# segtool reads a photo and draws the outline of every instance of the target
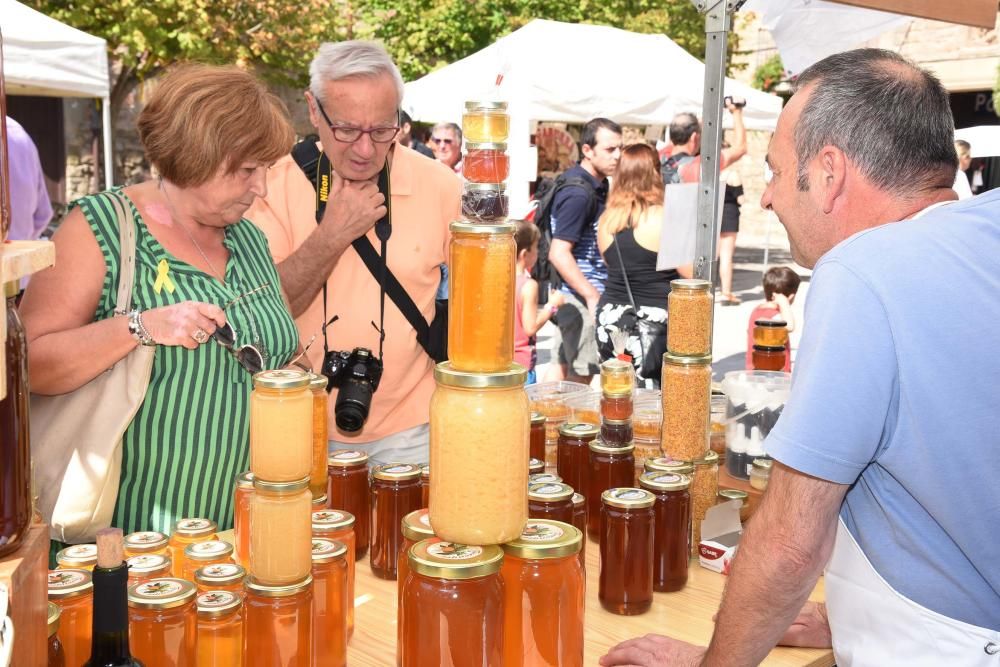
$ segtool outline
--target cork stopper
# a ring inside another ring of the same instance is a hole
[[[123,531],[119,528],[106,528],[98,531],[96,537],[98,556],[97,566],[101,568],[110,569],[119,567],[122,563],[124,559],[123,536]]]

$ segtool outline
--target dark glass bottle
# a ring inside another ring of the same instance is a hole
[[[128,567],[123,562],[120,566],[113,568],[94,567],[93,576],[94,597],[91,657],[83,667],[143,667],[143,663],[131,656],[129,644],[127,592],[128,586]]]
[[[5,285],[7,335],[4,348],[0,354],[6,354],[6,397],[0,401],[0,488],[0,556],[13,552],[20,544],[30,525],[32,512],[31,501],[31,481],[29,443],[29,392],[27,368],[27,347],[25,331],[15,307],[15,299],[18,289],[18,282],[14,281]]]

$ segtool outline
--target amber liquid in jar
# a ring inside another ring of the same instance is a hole
[[[202,568],[219,564],[232,564],[233,546],[221,540],[215,540],[188,545],[185,549],[185,569],[183,578],[189,581],[194,581],[196,571]]]
[[[172,576],[176,578],[184,578],[186,562],[184,551],[188,545],[200,542],[217,540],[216,530],[217,526],[214,521],[198,518],[182,519],[175,524],[174,531],[170,537],[168,550],[170,554],[172,572]]]
[[[65,667],[65,653],[58,635],[58,630],[61,611],[59,607],[50,601],[48,604],[48,631],[47,654],[47,667]]]
[[[513,360],[513,324],[516,283],[514,273],[516,250],[513,224],[474,224],[466,222],[453,222],[450,227],[452,235],[450,247],[449,310],[448,352],[451,365],[455,370],[487,373],[508,370]]]
[[[398,612],[402,638],[399,649],[400,662],[406,667],[432,667],[473,664],[484,667],[503,667],[503,658],[504,589],[499,571],[503,556],[499,546],[465,546],[444,542],[425,540],[414,545],[410,555],[410,572],[403,584],[402,603]]]
[[[348,550],[344,543],[322,539],[313,540],[313,602],[312,609],[313,631],[313,665],[327,667],[344,667],[347,662],[347,644],[348,638],[347,613],[350,606],[348,599],[348,571],[345,556]]]
[[[16,309],[15,299],[20,283],[14,281],[5,285],[7,333],[4,352],[6,356],[6,380],[7,396],[0,401],[0,497],[0,556],[13,552],[18,546],[29,527],[32,518],[30,441],[29,426],[29,396],[26,334]]]
[[[197,618],[197,643],[198,667],[241,667],[244,663],[244,638],[243,634],[244,624],[242,605],[242,596],[229,591],[214,590],[202,593],[196,598]]]
[[[65,569],[48,572],[48,599],[60,608],[59,626],[57,636],[63,648],[67,665],[81,665],[89,659],[91,652],[93,612],[93,587],[90,572],[85,570]]]
[[[465,140],[472,143],[498,142],[505,142],[509,135],[509,117],[506,103],[498,102],[468,102],[462,118],[462,129]]]
[[[328,396],[326,389],[328,380],[325,376],[318,374],[311,374],[309,385],[312,397],[312,464],[309,488],[314,500],[326,495],[327,491],[328,425]]]
[[[589,489],[589,446],[596,438],[599,432],[598,428],[589,424],[566,424],[559,428],[559,438],[557,444],[557,471],[562,480],[575,490],[584,493]]]
[[[348,512],[355,517],[354,531],[356,539],[355,548],[355,560],[361,560],[368,551],[370,531],[370,488],[367,453],[356,450],[338,450],[331,453],[328,459],[328,473],[329,477],[327,491],[329,508]]]
[[[585,578],[577,554],[585,538],[578,530],[559,522],[529,520],[521,539],[504,545],[505,556],[502,571],[505,594],[505,665],[509,667],[533,667],[537,665],[558,665],[562,667],[583,667],[584,607]]]
[[[251,535],[250,572],[256,581],[267,586],[287,585],[304,579],[311,573],[311,495],[308,490],[308,477],[294,482],[269,483],[255,476],[250,519]]]
[[[675,355],[694,356],[711,355],[712,314],[714,305],[711,291],[711,283],[705,280],[689,279],[680,279],[671,281],[668,297],[667,341],[668,352]]]
[[[157,579],[171,576],[171,563],[169,557],[161,554],[141,554],[127,558],[126,562],[128,567],[128,581],[129,585],[142,582],[151,579]]]
[[[753,348],[751,358],[753,370],[768,371],[781,371],[784,369],[786,360],[786,348],[782,346],[769,347],[771,346],[754,345]]]
[[[421,494],[421,509],[425,509],[429,507],[430,483],[430,469],[429,464],[423,464],[421,467],[421,476],[420,480]]]
[[[348,636],[353,635],[355,613],[354,602],[356,554],[356,536],[354,530],[356,523],[355,519],[350,513],[334,510],[314,511],[312,517],[312,533],[314,540],[317,538],[344,543],[347,549],[345,559],[347,566]]]
[[[479,183],[500,183],[505,182],[509,174],[509,157],[506,152],[508,146],[504,143],[468,143],[462,160],[463,176],[469,181]]]
[[[387,464],[373,468],[372,493],[372,529],[370,546],[371,552],[370,563],[373,574],[380,578],[392,580],[396,579],[396,572],[398,553],[403,541],[401,526],[402,519],[411,512],[420,509],[420,467],[412,464]]]
[[[572,525],[579,530],[584,537],[581,541],[581,549],[578,556],[581,566],[586,570],[586,555],[587,535],[587,505],[585,495],[578,493],[574,493],[573,498],[574,511]]]
[[[169,667],[198,667],[197,656],[197,617],[195,603],[196,590],[193,583],[177,578],[162,578],[135,584],[129,587],[129,634],[130,648],[134,657],[146,665],[161,665]]]
[[[313,638],[311,617],[313,600],[312,579],[311,575],[289,586],[271,587],[265,586],[250,578],[247,582],[244,606],[245,611],[246,667],[305,667],[312,664],[312,646]]]
[[[631,420],[633,413],[633,397],[631,393],[615,395],[611,395],[603,393],[601,399],[601,414],[604,419],[616,421]]]
[[[654,538],[653,526],[655,497],[645,490],[631,488],[607,490],[604,494],[601,521],[599,599],[603,608],[613,613],[623,615],[635,615],[643,613],[650,608],[653,597],[652,581]]]
[[[788,342],[788,334],[787,325],[784,321],[770,320],[756,320],[754,324],[753,333],[753,344],[757,345],[773,347],[774,346],[786,346]]]
[[[600,522],[602,494],[608,489],[632,486],[635,475],[633,445],[620,448],[609,447],[596,441],[589,445],[589,487],[587,491],[587,533],[591,539],[599,541],[601,537]]]
[[[677,357],[668,353],[663,356],[662,381],[663,420],[661,438],[661,446],[664,453],[675,460],[689,461],[702,457],[709,448],[711,379],[712,373],[710,358]]]
[[[307,373],[297,370],[269,370],[254,375],[254,387],[250,401],[250,449],[251,469],[256,477],[271,482],[289,482],[311,476],[313,460],[313,397],[309,387],[310,379]]]
[[[79,544],[66,547],[57,553],[56,557],[57,565],[57,569],[84,569],[92,572],[97,562],[97,548],[95,544]]]
[[[248,471],[237,475],[234,496],[234,524],[235,560],[245,567],[249,565],[250,545],[250,527],[249,520],[251,499],[253,494],[253,473]]]
[[[573,514],[573,496],[574,490],[566,484],[556,483],[542,483],[528,486],[528,515],[530,519],[547,519],[572,524]]]
[[[529,457],[542,462],[544,471],[546,431],[545,430],[545,418],[544,414],[537,412],[532,412],[531,416],[529,440]]]
[[[169,539],[167,535],[154,531],[140,531],[129,534],[124,537],[124,553],[126,560],[134,556],[141,555],[169,555]]]
[[[653,589],[658,592],[674,592],[683,589],[687,582],[690,555],[691,501],[689,490],[690,478],[672,473],[646,473],[640,479],[640,486],[657,497],[654,506],[654,540]]]
[[[244,582],[246,575],[246,571],[242,566],[233,563],[214,564],[195,571],[194,578],[199,594],[211,591],[226,591],[236,594],[242,598],[244,590]]]

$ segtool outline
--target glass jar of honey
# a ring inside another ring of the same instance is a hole
[[[308,476],[293,482],[268,482],[255,475],[250,517],[251,539],[249,572],[258,583],[268,586],[288,585],[300,581],[311,573],[311,495],[308,490],[309,482]]]
[[[58,631],[61,611],[58,605],[48,601],[47,606],[47,667],[65,667],[65,653],[58,635]]]
[[[429,521],[429,512],[425,509],[421,509],[406,515],[402,522],[403,543],[398,556],[397,569],[397,594],[401,596],[403,583],[409,571],[409,563],[408,558],[410,548],[417,542],[435,537]]]
[[[26,332],[16,306],[16,299],[20,285],[17,280],[4,283],[6,333],[0,353],[7,359],[3,380],[7,395],[0,401],[0,556],[11,553],[18,548],[32,521],[32,479],[30,441],[30,390],[28,374],[28,353]],[[0,158],[0,164],[6,174],[6,166]]]
[[[654,506],[654,539],[653,590],[660,592],[672,592],[682,590],[687,583],[690,552],[691,500],[689,489],[692,480],[684,475],[660,472],[642,474],[639,481],[640,486],[657,497]]]
[[[430,468],[429,464],[421,464],[421,474],[420,483],[422,508],[427,508],[429,505],[430,481]]]
[[[602,607],[612,613],[623,615],[635,615],[643,613],[650,608],[653,597],[652,579],[654,547],[654,534],[653,525],[655,496],[646,490],[634,488],[616,488],[605,491],[602,495],[603,508],[601,518],[599,597]]]
[[[59,641],[62,645],[67,665],[83,665],[91,655],[93,608],[93,585],[90,571],[79,569],[52,570],[48,574],[48,599],[60,608],[60,619],[57,634]]]
[[[347,579],[348,593],[348,635],[353,634],[354,622],[354,596],[356,560],[355,555],[356,551],[355,547],[356,537],[354,530],[356,523],[355,517],[349,513],[337,510],[325,510],[323,511],[314,511],[312,515],[312,535],[314,539],[322,539],[341,542],[347,547],[348,552],[345,557],[348,573]]]
[[[738,501],[740,504],[740,517],[741,523],[746,524],[750,517],[749,494],[745,491],[734,489],[719,489],[715,504],[720,504],[731,501]]]
[[[430,405],[430,463],[434,473],[431,479],[430,514],[436,535],[443,540],[470,545],[499,544],[515,538],[520,534],[527,516],[527,462],[529,458],[529,413],[527,396],[523,388],[527,372],[519,364],[512,364],[506,371],[495,373],[470,373],[455,370],[449,361],[437,365],[434,374],[437,385]]]
[[[500,571],[504,552],[496,545],[470,546],[425,539],[410,549],[409,561],[410,573],[403,585],[399,619],[401,639],[399,657],[402,665],[409,667],[435,667],[456,662],[454,656],[461,656],[462,661],[484,667],[501,667],[504,663],[503,647],[504,591]]]
[[[133,556],[159,554],[164,555],[168,554],[168,546],[169,540],[168,536],[162,533],[154,531],[141,531],[131,533],[124,537],[124,554],[127,559]]]
[[[328,509],[328,498],[325,493],[318,497],[314,497],[311,503],[312,511],[318,511]]]
[[[528,466],[529,476],[529,480],[532,475],[543,474],[545,469],[545,464],[544,460],[534,458],[530,458]]]
[[[752,350],[751,361],[754,370],[765,371],[781,371],[784,369],[786,360],[786,348],[783,346],[772,346],[754,345]]]
[[[362,559],[368,551],[370,530],[370,487],[367,452],[345,449],[332,452],[328,458],[328,470],[329,480],[327,493],[329,508],[350,513],[355,519],[354,531],[356,539],[355,544],[355,561]]]
[[[398,553],[403,541],[401,528],[402,520],[407,514],[420,509],[420,465],[400,463],[391,463],[377,466],[372,471],[372,528],[370,542],[370,563],[373,574],[379,578],[392,580],[396,579]],[[439,477],[435,474],[434,481]]]
[[[478,183],[501,183],[506,181],[509,174],[509,160],[506,143],[466,143],[465,150],[462,161],[462,174],[466,180]]]
[[[172,576],[179,579],[184,577],[186,560],[184,555],[184,551],[188,545],[199,542],[217,540],[217,524],[211,520],[199,518],[186,518],[176,522],[168,543],[168,548],[171,560]]]
[[[249,562],[249,547],[250,541],[249,518],[250,504],[253,492],[253,473],[249,471],[236,475],[234,497],[234,524],[235,560],[246,566]]]
[[[711,354],[712,316],[714,304],[709,281],[697,279],[679,279],[671,281],[668,297],[667,348],[671,355],[691,356],[705,356]]]
[[[762,491],[766,490],[771,472],[773,461],[768,458],[755,458],[752,462],[752,466],[749,475],[749,480],[752,488]]]
[[[161,554],[140,554],[127,558],[126,562],[128,569],[128,584],[138,583],[152,579],[171,577],[171,563],[168,556]]]
[[[719,458],[716,453],[710,451],[703,458],[693,461],[694,469],[690,490],[692,499],[692,537],[691,552],[692,556],[698,556],[698,548],[701,538],[701,524],[704,519],[708,509],[716,504],[718,489]]]
[[[241,667],[244,659],[244,637],[243,600],[242,595],[224,590],[211,590],[199,594],[196,599],[197,621],[197,667]]]
[[[199,594],[209,591],[229,591],[242,597],[244,589],[244,581],[246,577],[246,570],[240,565],[233,563],[222,563],[206,566],[195,571],[194,578]]]
[[[612,447],[598,439],[589,444],[589,465],[587,498],[592,499],[588,502],[587,513],[587,533],[591,539],[599,541],[601,536],[600,525],[601,501],[602,495],[607,489],[632,486],[635,478],[634,447],[631,443],[623,447]]]
[[[129,642],[132,655],[146,665],[167,665],[179,667],[195,667],[200,664],[197,660],[197,613],[195,604],[196,588],[192,582],[175,578],[161,578],[134,584],[128,587]]]
[[[754,321],[753,335],[753,344],[772,347],[777,346],[786,346],[788,343],[788,331],[786,322],[778,320],[773,320],[759,319]]]
[[[620,421],[625,420],[631,420],[633,413],[633,395],[630,390],[629,392],[614,394],[603,392],[601,398],[601,414],[604,419]]]
[[[506,183],[478,183],[466,182],[463,187],[461,202],[462,216],[472,223],[502,223],[507,219],[509,211],[509,202],[506,190]]]
[[[528,514],[531,519],[548,519],[572,524],[573,508],[572,498],[574,490],[566,484],[558,483],[531,484],[528,488]]]
[[[79,544],[77,545],[72,545],[61,550],[56,555],[57,569],[84,569],[92,572],[97,562],[97,549],[96,544]]]
[[[567,423],[560,427],[557,445],[557,468],[558,474],[564,481],[576,491],[585,492],[589,489],[589,445],[598,437],[599,429],[596,425],[581,423]]]
[[[540,473],[535,473],[528,476],[528,485],[551,483],[563,483],[562,478],[555,474],[542,472]]]
[[[348,610],[353,607],[346,556],[350,549],[343,542],[321,539],[313,539],[312,547],[313,602],[312,607],[313,637],[313,666],[343,667],[347,664]]]
[[[470,101],[465,103],[465,111],[462,118],[462,131],[466,142],[476,143],[493,142],[505,142],[509,135],[509,116],[507,112],[507,103],[496,101]]]
[[[310,491],[314,500],[326,496],[328,480],[327,470],[328,448],[328,395],[326,390],[328,379],[321,374],[313,373],[309,377],[309,387],[312,397],[312,466],[310,476]]]
[[[222,540],[212,540],[189,545],[184,549],[185,563],[185,573],[183,578],[193,582],[195,571],[204,567],[215,564],[232,563],[234,549],[232,545]]]
[[[661,438],[661,448],[666,455],[674,459],[688,461],[704,456],[709,449],[711,380],[712,374],[711,357],[685,357],[668,353],[663,356],[662,379],[662,408],[663,420]]]
[[[601,363],[600,367],[601,389],[604,394],[617,395],[631,395],[634,390],[635,380],[634,366],[629,362],[616,358],[612,358]]]
[[[545,451],[545,443],[546,437],[545,428],[546,418],[544,414],[539,412],[531,412],[530,419],[529,454],[531,459],[541,462],[544,471]],[[531,472],[541,472],[541,470],[535,471],[528,470]]]
[[[587,508],[586,499],[583,494],[575,492],[572,499],[574,509],[572,525],[579,530],[581,534],[586,538],[587,532]],[[586,568],[586,561],[585,557],[587,539],[581,540],[581,550],[579,556],[579,560],[585,571]]]
[[[312,629],[313,580],[310,574],[303,579],[284,586],[267,586],[248,576],[246,583],[246,595],[244,603],[245,627],[245,667],[302,667],[313,664],[312,659],[313,634]]]
[[[694,465],[689,461],[680,461],[672,459],[669,457],[658,457],[651,459],[647,459],[644,464],[644,472],[665,472],[683,475],[691,475],[694,471]]]
[[[299,370],[268,370],[256,374],[250,401],[250,450],[251,470],[256,478],[272,482],[289,482],[309,477],[313,466],[313,409],[314,401],[310,388],[310,374]]]
[[[581,531],[563,522],[529,519],[520,539],[502,545],[505,560],[501,569],[505,591],[504,664],[513,667],[533,667],[537,665],[558,665],[562,667],[583,667],[585,586],[584,572],[578,557],[584,538]]]
[[[461,221],[451,223],[449,274],[448,353],[453,370],[480,373],[507,371],[513,360],[513,324],[514,318],[516,245],[513,237],[515,225],[510,223],[480,224]]]
[[[633,428],[631,419],[618,420],[604,419],[601,424],[600,431],[601,440],[609,447],[622,447],[633,444]]]

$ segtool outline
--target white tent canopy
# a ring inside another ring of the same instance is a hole
[[[635,33],[606,26],[535,20],[480,51],[406,85],[404,107],[414,119],[428,121],[458,120],[464,101],[475,99],[501,99],[510,102],[512,112],[534,120],[582,123],[599,115],[625,124],[666,125],[678,111],[701,112],[705,65],[664,35]],[[744,118],[749,129],[773,130],[782,106],[781,98],[754,89],[729,78],[724,93],[748,99]],[[494,84],[499,72],[504,74],[499,89]]]
[[[103,99],[104,124],[105,170],[107,185],[111,185],[112,175],[110,121],[110,88],[106,41],[61,23],[14,0],[0,0],[0,26],[3,36],[4,73],[7,93],[13,95],[33,95],[63,97],[94,97]]]

